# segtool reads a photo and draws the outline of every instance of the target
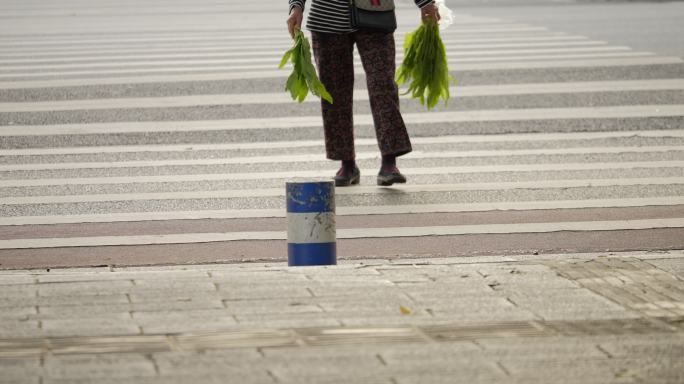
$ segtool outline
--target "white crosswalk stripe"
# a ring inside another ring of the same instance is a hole
[[[247,34],[244,19],[229,28],[208,16],[204,25],[163,28],[163,15],[137,15],[155,20],[155,26],[126,29],[107,23],[100,34],[82,34],[66,25],[57,33],[47,33],[54,25],[23,27],[15,22],[24,16],[55,17],[63,12],[57,4],[44,4],[39,11],[18,3],[0,8],[9,23],[0,27],[0,225],[0,251],[53,248],[226,242],[228,248],[239,242],[285,240],[285,230],[240,230],[241,220],[284,220],[284,182],[295,180],[330,179],[337,165],[325,159],[315,97],[297,105],[281,90],[290,70],[277,70],[278,59],[291,42],[283,30],[271,26]],[[339,216],[361,221],[379,217],[383,225],[338,229],[338,239],[388,239],[403,237],[663,230],[683,232],[684,218],[675,217],[684,205],[684,81],[666,69],[684,64],[680,57],[670,57],[514,21],[457,14],[455,25],[443,33],[453,74],[464,81],[451,89],[454,98],[447,108],[427,113],[406,97],[402,97],[403,117],[410,127],[415,151],[399,161],[410,184],[385,189],[373,186],[379,154],[372,132],[373,119],[367,110],[355,114],[357,157],[362,173],[362,186],[336,190]],[[402,224],[408,216],[450,214],[501,215],[508,212],[559,214],[549,221],[496,221],[473,225]],[[133,223],[148,225],[149,233],[88,232],[87,224],[106,225]],[[165,232],[154,226],[190,220],[213,222],[208,230]],[[172,12],[199,7],[208,13],[239,11],[235,4],[201,2],[182,5],[178,1]],[[399,7],[400,30],[394,35],[400,48],[404,34],[415,27],[414,10],[403,5]],[[643,216],[633,217],[573,216],[585,212],[633,212]],[[630,68],[657,68],[655,75],[630,77]],[[284,12],[278,1],[267,0],[257,8]],[[353,98],[366,108],[368,93],[358,86]],[[115,12],[84,5],[84,16]],[[83,236],[68,231],[69,225],[83,225]],[[666,217],[656,213],[669,206],[674,213]],[[364,74],[357,58],[356,73]]]

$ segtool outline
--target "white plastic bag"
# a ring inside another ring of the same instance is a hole
[[[446,30],[452,23],[453,25],[454,17],[453,12],[446,6],[445,1],[447,0],[435,0],[435,4],[437,5],[440,17],[440,21],[439,24],[440,30]]]

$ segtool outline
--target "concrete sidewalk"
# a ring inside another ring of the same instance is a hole
[[[491,383],[682,383],[684,374],[684,251],[661,253],[592,254],[462,258],[352,262],[333,267],[289,268],[282,264],[242,264],[163,267],[0,271],[0,383]]]

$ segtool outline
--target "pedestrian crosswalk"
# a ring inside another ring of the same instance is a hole
[[[277,0],[263,1],[262,16],[251,31],[245,19],[230,27],[219,20],[220,13],[248,17],[248,10],[225,4],[177,1],[156,15],[152,0],[131,3],[127,11],[149,24],[128,30],[112,21],[121,14],[116,7],[63,0],[53,4],[0,4],[0,13],[20,32],[1,29],[0,59],[0,268],[49,265],[47,252],[67,247],[74,256],[68,262],[83,265],[131,262],[130,247],[134,247],[138,263],[147,264],[146,250],[159,255],[161,247],[212,243],[224,247],[224,260],[282,259],[285,233],[284,182],[295,180],[330,179],[337,167],[324,156],[320,113],[316,98],[297,105],[283,90],[287,70],[276,70],[279,57],[291,44],[283,27],[286,7]],[[523,252],[543,247],[548,251],[579,250],[682,248],[684,231],[684,63],[679,59],[520,22],[458,14],[454,25],[443,33],[453,74],[460,82],[449,105],[428,113],[416,102],[402,97],[402,109],[413,140],[414,152],[400,159],[400,168],[409,178],[408,185],[382,189],[373,183],[379,160],[359,61],[355,101],[356,146],[362,175],[361,186],[337,190],[338,235],[342,257],[390,257],[427,254],[425,240],[458,238],[478,241],[468,253]],[[58,4],[83,7],[75,25],[17,27],[19,17],[62,18]],[[399,48],[405,32],[415,28],[416,11],[402,4],[398,11],[400,30],[396,33]],[[442,255],[463,254],[451,241],[441,241],[429,249]],[[526,239],[539,235],[526,249],[501,246],[510,235]],[[198,247],[185,261],[209,261]],[[583,243],[571,247],[559,240],[565,235]],[[193,9],[178,27],[167,22],[181,19],[189,9]],[[94,18],[102,19],[102,29],[95,29]],[[626,239],[620,246],[607,237]],[[104,259],[100,247],[109,247]]]

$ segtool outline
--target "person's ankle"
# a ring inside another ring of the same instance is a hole
[[[382,157],[381,170],[386,171],[391,171],[395,169],[396,169],[396,156],[390,155],[384,155]]]
[[[342,167],[346,170],[350,172],[354,172],[353,171],[356,167],[356,165],[355,160],[351,159],[353,160],[342,160]]]

